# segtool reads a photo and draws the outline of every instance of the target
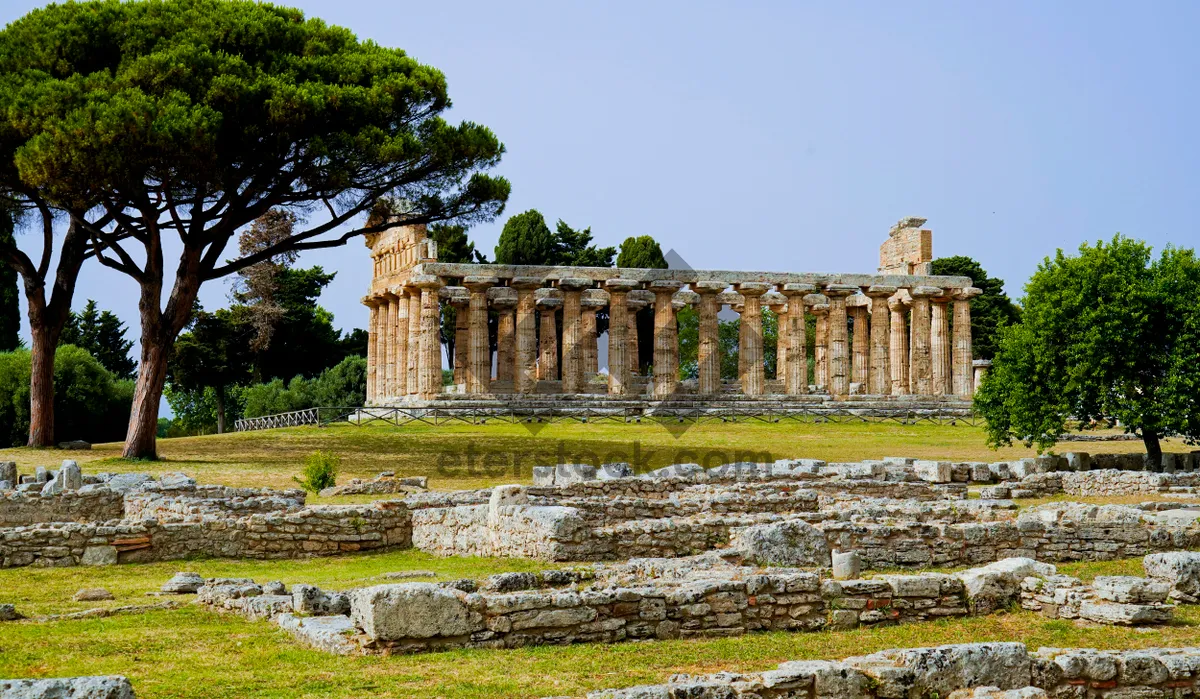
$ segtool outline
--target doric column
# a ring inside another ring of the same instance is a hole
[[[535,290],[535,299],[540,318],[540,343],[537,376],[539,380],[552,381],[558,379],[558,359],[557,336],[556,311],[562,307],[562,292],[557,289],[544,288]]]
[[[409,303],[408,344],[409,350],[408,357],[406,386],[408,395],[417,395],[420,391],[419,367],[421,360],[421,321],[422,293],[421,289],[410,282],[410,286],[406,287]]]
[[[933,395],[948,395],[951,391],[952,386],[951,365],[951,350],[949,332],[948,298],[938,297],[931,300],[931,333],[930,342],[931,364],[932,368],[931,391]]]
[[[864,393],[868,392],[870,361],[870,348],[868,324],[868,298],[861,294],[855,294],[847,299],[848,309],[853,324],[853,334],[851,338],[851,382],[859,385],[859,390]]]
[[[465,386],[467,382],[467,371],[469,347],[469,305],[470,293],[465,287],[457,286],[446,286],[439,290],[439,297],[440,301],[452,307],[455,312],[455,325],[453,367],[453,381],[455,385]]]
[[[631,392],[630,372],[629,319],[630,315],[627,303],[627,293],[639,285],[636,281],[628,279],[608,279],[604,282],[610,296],[609,309],[608,366],[609,373],[608,392],[614,395],[623,395]]]
[[[640,361],[639,334],[637,320],[638,312],[654,303],[654,293],[643,289],[634,289],[627,294],[627,305],[629,309],[629,328],[630,365],[632,374],[640,374],[641,370]]]
[[[399,299],[389,291],[385,291],[382,295],[383,299],[380,310],[382,323],[383,349],[381,353],[382,369],[380,390],[383,398],[395,397],[397,381],[396,351],[397,321]]]
[[[952,296],[954,303],[953,336],[953,383],[952,387],[954,395],[970,399],[975,389],[970,306],[972,298],[982,293],[979,288],[969,287],[955,290]]]
[[[675,392],[678,382],[678,346],[675,310],[672,303],[675,292],[679,290],[683,283],[673,280],[656,280],[649,283],[649,288],[655,295],[654,354],[654,396],[661,398],[669,396]]]
[[[887,395],[892,393],[890,370],[890,313],[887,299],[896,292],[896,287],[876,285],[866,289],[865,294],[870,298],[869,361],[869,374],[867,392],[873,395]]]
[[[728,286],[725,282],[713,280],[702,280],[691,284],[691,289],[700,295],[698,338],[698,394],[703,395],[715,395],[721,392],[719,333],[718,315],[720,306],[717,295]]]
[[[824,286],[823,293],[829,300],[828,327],[828,343],[829,391],[832,396],[841,397],[849,394],[850,369],[847,324],[846,297],[857,292],[857,287],[837,284]]]
[[[820,294],[813,294],[805,297],[805,303],[810,313],[816,317],[814,345],[814,382],[820,388],[828,390],[829,380],[828,341],[828,319],[830,306],[826,297]]]
[[[408,343],[409,329],[410,302],[406,290],[402,287],[395,287],[393,291],[397,298],[397,311],[395,327],[395,332],[397,347],[395,362],[396,372],[396,379],[393,394],[398,397],[408,395],[408,365],[409,347]]]
[[[499,283],[497,277],[479,276],[468,276],[463,279],[463,285],[470,291],[469,310],[469,346],[466,379],[468,393],[477,394],[488,393],[490,389],[491,356],[488,326],[487,290]]]
[[[973,380],[972,389],[973,393],[978,391],[988,371],[992,365],[992,360],[980,359],[972,361],[973,373]]]
[[[911,290],[912,302],[911,331],[912,337],[911,360],[910,364],[912,392],[919,395],[933,395],[933,368],[931,348],[931,299],[942,295],[943,289],[936,287],[921,286]]]
[[[497,286],[489,289],[487,293],[488,301],[492,309],[496,311],[498,317],[497,336],[496,369],[495,374],[497,382],[514,382],[516,362],[515,358],[516,330],[515,310],[519,300],[517,291],[509,287]]]
[[[371,405],[378,401],[377,380],[377,370],[378,352],[376,346],[379,334],[379,311],[377,302],[371,296],[366,296],[360,301],[369,308],[367,354],[367,389],[366,404]]]
[[[751,396],[763,395],[764,390],[764,378],[761,303],[761,298],[770,288],[769,284],[752,282],[738,284],[734,287],[744,299],[739,331],[739,350],[744,359],[741,391],[746,395]]]
[[[786,296],[777,291],[772,290],[761,296],[760,305],[768,307],[776,316],[776,359],[773,380],[785,380],[788,346],[788,336],[785,330],[787,322],[788,309]],[[764,356],[765,354],[765,340],[764,342]]]
[[[562,368],[562,392],[569,394],[581,393],[583,386],[581,299],[582,290],[592,284],[591,280],[584,278],[563,278],[558,281],[558,287],[563,293]]]
[[[517,290],[518,298],[516,317],[515,375],[514,379],[516,393],[529,394],[536,390],[537,374],[537,331],[536,306],[534,290],[541,286],[543,280],[533,277],[514,277],[510,283]]]
[[[890,314],[889,353],[889,367],[891,395],[907,395],[910,391],[910,357],[908,343],[907,317],[909,305],[902,296],[894,296],[888,299],[888,307]]]
[[[598,352],[597,313],[609,305],[610,299],[609,293],[603,289],[585,289],[581,296],[581,324],[582,362],[583,384],[586,389],[589,378],[599,373]]]
[[[441,358],[439,332],[440,328],[440,313],[438,291],[443,284],[440,278],[430,275],[414,275],[411,279],[411,283],[420,289],[419,338],[418,382],[420,398],[427,400],[435,399],[442,390]]]
[[[788,395],[801,395],[807,393],[808,383],[806,320],[804,297],[814,292],[816,286],[806,283],[790,283],[782,285],[782,291],[788,299],[788,310],[785,327],[780,328],[780,336],[787,335],[788,352],[784,372],[785,390]]]

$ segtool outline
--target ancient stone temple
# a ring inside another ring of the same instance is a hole
[[[804,404],[871,400],[880,405],[967,404],[974,390],[970,320],[971,298],[979,293],[968,277],[931,276],[932,236],[920,218],[906,218],[895,226],[881,249],[879,274],[853,274],[452,264],[438,262],[436,247],[422,226],[398,227],[366,239],[374,264],[370,292],[362,301],[370,310],[368,357],[368,406],[461,404],[464,400],[493,405],[559,400],[612,405],[614,400],[650,405],[672,401]],[[737,381],[721,380],[717,314],[725,306],[741,314]],[[699,318],[698,363],[694,379],[680,380],[677,312],[690,305]],[[764,366],[763,309],[778,317],[777,363],[772,376]],[[454,333],[453,380],[444,381],[441,334]],[[607,356],[600,362],[596,313],[607,315]],[[639,335],[636,314],[645,307],[653,317],[653,332]],[[653,363],[645,370],[638,362],[638,347],[653,347]],[[456,309],[454,328],[442,328],[442,306]],[[810,315],[815,336],[810,346]]]

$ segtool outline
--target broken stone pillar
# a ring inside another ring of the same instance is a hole
[[[971,325],[971,299],[983,292],[979,288],[969,287],[954,291],[952,296],[954,304],[952,376],[952,390],[955,396],[970,398],[975,390]]]
[[[394,287],[393,292],[396,296],[397,304],[394,334],[396,335],[395,384],[392,395],[399,397],[408,394],[408,357],[409,353],[408,336],[410,304],[406,291],[403,287]]]
[[[669,396],[675,392],[678,382],[678,352],[677,329],[675,311],[672,303],[674,294],[680,289],[683,283],[672,280],[657,280],[649,283],[650,289],[655,295],[654,360],[653,372],[654,376],[654,396],[661,398]]]
[[[409,349],[406,386],[409,395],[417,395],[420,391],[419,367],[421,360],[421,324],[422,290],[415,286],[411,286],[406,289],[409,301],[408,345]]]
[[[411,279],[412,284],[420,289],[420,321],[419,344],[420,350],[418,378],[419,394],[422,399],[431,400],[437,397],[442,388],[442,377],[440,343],[440,312],[438,291],[444,285],[441,279],[432,275],[414,275]]]
[[[691,284],[691,289],[700,295],[698,338],[698,395],[715,395],[721,392],[719,333],[718,315],[720,306],[717,295],[727,287],[725,282],[710,280],[702,280]]]
[[[497,277],[481,276],[469,276],[463,278],[463,285],[470,291],[469,308],[469,346],[466,379],[468,393],[481,394],[490,392],[491,358],[490,341],[488,329],[488,314],[487,291],[498,283]]]
[[[562,393],[582,393],[583,381],[581,305],[581,296],[582,290],[591,286],[591,280],[584,278],[563,278],[558,281],[558,288],[563,291],[563,299],[562,364],[561,368],[562,384]]]
[[[497,381],[513,382],[515,373],[515,355],[516,333],[515,311],[518,300],[518,295],[515,289],[503,286],[496,286],[488,290],[487,296],[490,307],[497,312],[497,344],[495,376]]]
[[[536,390],[537,374],[537,333],[536,304],[534,291],[542,285],[541,279],[530,277],[514,277],[511,282],[512,286],[517,289],[518,298],[516,316],[515,374],[514,379],[516,393],[531,394]]]
[[[540,342],[537,375],[539,380],[552,381],[558,379],[558,357],[556,311],[562,307],[563,300],[561,291],[557,289],[542,288],[535,290],[535,299],[540,318]]]
[[[949,330],[948,299],[940,297],[931,299],[931,321],[930,349],[932,370],[931,391],[933,395],[946,395],[950,393],[951,385],[951,359]]]
[[[456,385],[465,386],[466,380],[470,337],[469,330],[469,305],[470,293],[465,287],[453,286],[442,287],[439,293],[440,301],[451,306],[455,312],[455,330],[453,360],[453,381]]]
[[[972,361],[973,373],[973,391],[978,391],[988,371],[992,365],[992,360],[981,359]]]
[[[768,307],[776,315],[776,356],[774,380],[784,380],[786,372],[787,354],[789,349],[788,342],[788,336],[785,331],[788,311],[787,298],[782,293],[772,290],[762,296],[760,303]]]
[[[869,299],[863,294],[854,294],[847,299],[853,330],[851,345],[851,382],[859,385],[861,391],[867,392],[870,374],[870,350],[868,320],[869,311],[868,307]]]
[[[598,353],[597,313],[609,305],[610,299],[609,293],[603,289],[587,289],[582,293],[581,302],[583,308],[581,317],[582,347],[582,367],[584,378],[583,382],[586,387],[588,379],[599,373]]]
[[[931,298],[942,296],[943,290],[937,287],[921,286],[911,290],[912,301],[911,326],[912,341],[910,367],[911,391],[918,395],[933,395],[933,365],[931,347]]]
[[[828,382],[830,394],[836,397],[841,397],[849,394],[850,373],[848,343],[846,297],[858,291],[857,287],[837,284],[825,286],[823,293],[829,300],[827,340],[828,346]]]
[[[604,282],[610,296],[609,311],[608,366],[609,373],[608,392],[613,395],[623,395],[632,392],[630,377],[629,341],[630,331],[629,310],[627,304],[627,293],[639,285],[636,281],[628,279],[609,279]]]
[[[889,355],[889,370],[892,395],[907,395],[910,389],[910,376],[907,319],[909,305],[902,296],[894,296],[888,299],[888,308],[890,312]]]
[[[804,297],[815,292],[815,285],[803,283],[788,283],[783,286],[783,292],[788,298],[788,312],[785,328],[780,329],[781,334],[786,333],[788,337],[788,353],[784,374],[785,390],[788,395],[798,395],[807,393],[808,381],[808,372],[806,350],[806,322]]]
[[[888,298],[896,292],[896,287],[886,286],[870,286],[865,293],[871,299],[870,318],[870,350],[868,387],[867,392],[873,395],[886,395],[892,393],[892,386],[890,374],[890,315]]]
[[[820,294],[814,294],[805,297],[805,303],[809,308],[809,312],[816,317],[815,332],[814,382],[818,388],[826,388],[828,384],[828,324],[829,306],[828,299]]]
[[[770,288],[770,284],[751,282],[738,284],[735,287],[744,300],[739,332],[739,348],[744,364],[741,389],[744,395],[755,396],[764,394],[764,379],[761,298]]]

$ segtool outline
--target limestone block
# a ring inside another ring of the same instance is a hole
[[[73,601],[84,601],[88,602],[103,601],[109,601],[114,599],[114,595],[108,590],[101,588],[91,588],[78,590],[73,597]]]
[[[519,485],[501,485],[493,488],[489,500],[489,510],[494,511],[500,507],[508,507],[528,504],[529,500],[528,494],[525,488]],[[536,483],[536,474],[535,472],[535,485]]]
[[[982,487],[979,492],[981,499],[990,500],[1006,500],[1012,498],[1012,492],[1010,488],[1006,486],[997,486]]]
[[[303,584],[295,584],[292,589],[292,607],[297,614],[305,614],[318,616],[335,615],[345,615],[351,612],[350,598],[345,593],[327,592],[313,585]]]
[[[120,492],[127,492],[137,488],[144,484],[154,480],[150,474],[144,473],[124,473],[112,475],[109,479],[105,481],[105,485],[111,489]]]
[[[1098,576],[1094,579],[1093,586],[1098,596],[1102,599],[1120,603],[1130,603],[1141,604],[1166,602],[1171,589],[1169,584],[1151,579],[1129,576]]]
[[[135,699],[133,689],[128,679],[122,676],[94,676],[84,677],[29,680],[0,680],[0,696],[4,699],[57,699],[61,698],[80,699]]]
[[[0,622],[15,621],[25,618],[17,612],[13,604],[0,604]]]
[[[1032,664],[1024,643],[973,643],[924,648],[890,650],[858,658],[846,659],[845,664],[857,667],[871,675],[883,668],[903,669],[903,675],[891,675],[904,685],[905,696],[919,697],[948,694],[956,690],[982,686],[993,686],[1004,690],[1019,689],[1030,686],[1032,681]]]
[[[834,551],[832,554],[832,567],[833,577],[838,580],[846,580],[858,578],[861,572],[862,566],[862,560],[858,553],[853,551],[847,552]]]
[[[1002,690],[996,687],[977,687],[973,689],[965,688],[950,693],[947,699],[1047,699],[1048,695],[1045,690],[1038,687],[1025,687],[1020,689]]]
[[[35,482],[43,484],[49,482],[52,476],[51,472],[42,466],[37,466],[35,470]]]
[[[631,466],[628,463],[620,462],[618,463],[612,463],[602,464],[597,471],[596,475],[599,480],[612,480],[630,477],[635,475]]]
[[[704,469],[699,464],[689,463],[675,464],[657,469],[643,475],[648,478],[694,478],[704,473]]]
[[[58,476],[62,481],[62,488],[65,490],[77,490],[83,485],[82,474],[81,470],[77,462],[70,460],[64,460],[58,472]]]
[[[357,653],[360,648],[350,640],[350,636],[355,630],[354,622],[345,615],[313,617],[301,617],[290,614],[281,614],[275,618],[275,622],[284,630],[310,647],[335,655],[349,655]]]
[[[165,489],[178,489],[190,487],[196,485],[196,481],[192,478],[182,473],[167,473],[159,477],[158,482],[160,488]]]
[[[263,589],[264,595],[277,596],[287,595],[288,593],[285,584],[279,581],[271,581],[263,585]]]
[[[1091,456],[1086,452],[1068,452],[1063,455],[1066,463],[1065,469],[1069,471],[1088,471],[1091,467]]]
[[[1080,603],[1079,614],[1080,618],[1097,623],[1115,625],[1154,625],[1171,623],[1174,606],[1166,605],[1125,604],[1098,600],[1086,600]]]
[[[802,520],[798,519],[752,526],[734,531],[731,538],[731,548],[741,554],[745,560],[762,565],[793,566],[831,566],[831,554],[824,532]]]
[[[532,468],[533,474],[533,484],[536,486],[551,486],[555,484],[555,478],[556,468],[552,466],[537,466]]]
[[[430,583],[404,583],[363,588],[350,593],[351,608],[350,617],[371,640],[384,641],[462,636],[471,632],[468,609],[459,592]]]
[[[1170,597],[1175,600],[1191,604],[1200,602],[1200,552],[1176,551],[1148,555],[1143,560],[1143,567],[1149,577],[1166,582],[1171,586]]]
[[[79,563],[86,566],[105,566],[116,565],[118,562],[118,551],[115,546],[103,545],[98,546],[90,546],[85,549]]]
[[[205,579],[199,574],[192,572],[178,572],[160,588],[161,592],[169,594],[195,594],[205,583]]]
[[[980,462],[972,462],[968,464],[970,475],[970,481],[973,483],[991,483],[996,479],[989,464]]]
[[[510,592],[533,589],[538,586],[538,577],[535,573],[523,572],[498,573],[488,577],[484,583],[483,590],[491,592]]]
[[[588,481],[597,479],[597,468],[590,464],[558,464],[555,468],[555,485],[559,486]]]
[[[975,615],[988,614],[1011,605],[1019,598],[1021,581],[1028,577],[1044,577],[1055,574],[1056,570],[1053,565],[1038,563],[1032,559],[1018,557],[1001,560],[985,566],[971,569],[955,574],[964,584],[970,609]]]
[[[994,462],[988,464],[989,470],[993,473],[994,480],[1003,482],[1013,480],[1018,478],[1014,476],[1010,462]]]
[[[951,462],[923,460],[917,460],[913,465],[915,475],[922,480],[933,483],[948,483],[952,481],[952,466]]]
[[[18,482],[18,472],[15,462],[9,461],[7,462],[0,462],[0,480],[9,483],[9,488],[15,487]]]

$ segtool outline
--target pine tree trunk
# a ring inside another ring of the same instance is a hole
[[[126,458],[157,459],[156,443],[159,406],[165,381],[167,362],[167,350],[159,342],[148,342],[143,338],[141,356],[126,439],[122,456]]]
[[[53,378],[55,355],[59,333],[43,326],[32,329],[30,403],[30,427],[28,447],[54,447],[55,434],[54,389]]]
[[[1143,441],[1146,449],[1146,466],[1148,470],[1161,471],[1162,467],[1162,452],[1159,435],[1155,430],[1143,429],[1142,432]]]
[[[225,432],[226,420],[226,412],[224,388],[222,385],[214,387],[216,407],[217,429],[217,434],[222,434]]]

